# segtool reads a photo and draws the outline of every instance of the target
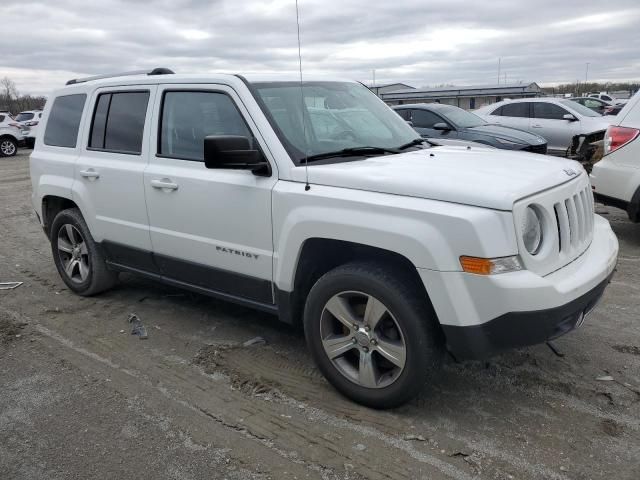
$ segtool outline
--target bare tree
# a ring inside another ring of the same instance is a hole
[[[15,114],[25,110],[42,109],[46,101],[46,97],[33,97],[29,95],[20,95],[16,85],[14,81],[7,77],[0,79],[0,110],[7,110]]]

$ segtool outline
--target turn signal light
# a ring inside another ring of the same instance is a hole
[[[490,259],[484,258],[465,256],[461,256],[460,261],[463,271],[467,273],[482,275],[492,275],[522,270],[522,264],[521,264],[518,256],[503,257]]]

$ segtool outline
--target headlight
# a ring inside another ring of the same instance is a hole
[[[525,211],[522,228],[522,237],[524,245],[529,254],[536,255],[539,251],[542,243],[543,237],[542,222],[537,210],[533,206],[528,206]]]
[[[525,144],[504,139],[495,137],[497,138],[494,138],[500,143],[503,145],[514,148],[523,147],[525,146]]]

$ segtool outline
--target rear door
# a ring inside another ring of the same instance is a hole
[[[261,136],[236,92],[228,86],[162,85],[158,93],[151,146],[151,160],[144,175],[144,179],[154,257],[165,279],[197,286],[230,299],[240,298],[266,304],[273,304],[272,279],[273,247],[271,209],[271,191],[277,180],[275,165]],[[270,177],[258,176],[247,170],[206,169],[203,159],[204,138],[209,135],[239,135],[248,137],[270,162],[274,171]]]
[[[144,270],[152,269],[150,235],[143,186],[143,172],[148,161],[149,123],[146,119],[150,118],[157,86],[98,88],[91,97],[90,126],[85,131],[81,154],[76,164],[74,190],[78,195],[87,221],[96,240],[102,242],[109,258],[113,262]]]
[[[530,102],[515,102],[505,104],[496,111],[489,117],[486,119],[491,123],[521,129],[521,130],[530,131]]]
[[[548,148],[557,152],[564,151],[571,146],[573,137],[579,130],[580,126],[580,121],[571,121],[564,119],[564,115],[573,114],[564,108],[553,103],[545,102],[533,102],[532,116],[531,121],[531,130],[546,139],[548,143]]]

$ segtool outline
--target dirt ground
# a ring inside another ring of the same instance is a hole
[[[338,395],[322,378],[306,353],[303,336],[267,315],[131,277],[123,277],[120,287],[95,298],[82,298],[70,293],[56,274],[49,246],[31,210],[27,150],[15,158],[0,160],[0,281],[24,281],[17,290],[0,291],[0,478],[5,479],[113,479],[136,478],[171,479],[549,479],[640,479],[640,225],[631,224],[620,211],[598,207],[612,223],[622,245],[618,271],[602,302],[582,328],[554,342],[565,357],[557,357],[544,345],[503,354],[489,362],[448,363],[439,379],[426,387],[418,399],[397,410],[380,412],[358,406]],[[130,334],[129,313],[137,313],[148,331],[147,341]],[[242,346],[257,335],[266,339],[266,345]]]

